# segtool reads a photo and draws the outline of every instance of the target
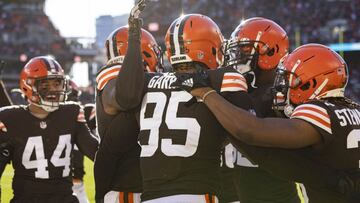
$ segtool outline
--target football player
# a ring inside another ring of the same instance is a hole
[[[259,17],[255,17],[246,20],[236,27],[232,34],[230,39],[225,43],[226,66],[230,66],[236,69],[247,78],[248,88],[249,95],[252,97],[255,107],[257,117],[274,117],[276,116],[272,109],[272,100],[271,89],[275,76],[275,70],[281,58],[288,54],[289,42],[287,34],[278,24],[271,20]],[[294,203],[300,202],[295,183],[273,176],[266,171],[258,167],[257,163],[252,163],[238,151],[235,164],[235,182],[239,198],[241,202],[274,202],[278,203],[282,202],[287,203],[293,202]]]
[[[220,152],[226,132],[216,120],[204,104],[196,102],[192,96],[185,91],[172,86],[176,79],[176,74],[183,72],[208,72],[212,86],[230,101],[244,108],[250,108],[250,99],[246,93],[247,86],[244,77],[233,69],[216,69],[222,64],[223,55],[220,49],[223,41],[223,37],[219,28],[209,17],[197,14],[190,14],[179,17],[171,24],[165,37],[167,56],[175,72],[163,73],[143,73],[143,68],[139,66],[123,67],[116,80],[116,97],[108,102],[117,102],[121,109],[130,110],[140,106],[140,111],[138,115],[138,121],[140,125],[139,142],[141,146],[140,163],[143,180],[143,192],[141,196],[142,202],[148,203],[157,202],[218,202],[217,196],[220,189],[219,180]],[[139,50],[132,50],[138,52],[138,64],[142,61]],[[184,82],[190,86],[192,85],[192,80]]]
[[[303,182],[310,197],[310,201],[317,202],[360,202],[359,180],[359,166],[360,152],[359,148],[360,116],[360,108],[358,104],[344,97],[344,91],[349,77],[346,63],[338,54],[327,47],[319,44],[307,44],[299,47],[286,57],[282,63],[278,66],[274,86],[275,101],[273,105],[277,108],[283,108],[285,113],[291,119],[273,118],[258,118],[243,110],[236,107],[207,87],[194,89],[190,92],[195,96],[201,98],[207,95],[204,101],[224,127],[230,132],[234,139],[242,141],[252,145],[289,149],[299,149],[295,151],[303,157],[304,162],[294,163],[297,159],[284,161],[285,166],[298,165],[299,169],[291,168],[298,179],[305,179],[310,172],[314,171],[313,163],[310,168],[306,162],[316,162],[319,167],[324,169],[318,171],[319,176],[323,177],[322,173],[328,174],[328,169],[336,172],[323,179],[323,183]],[[289,173],[289,168],[285,167],[277,173]],[[323,186],[322,191],[317,188],[319,185]],[[312,191],[316,193],[313,200]],[[235,146],[239,142],[233,141]]]
[[[121,202],[130,203],[139,203],[142,190],[142,181],[139,163],[140,153],[140,147],[137,142],[139,128],[134,113],[130,112],[122,112],[116,103],[108,103],[108,98],[111,98],[115,88],[117,74],[122,74],[123,67],[129,67],[134,68],[135,65],[139,65],[143,72],[155,72],[161,70],[161,56],[160,49],[152,35],[144,29],[141,30],[141,40],[139,40],[139,33],[133,30],[140,28],[130,22],[133,17],[130,17],[129,27],[124,26],[116,29],[111,33],[106,41],[107,65],[100,70],[96,78],[97,84],[97,89],[96,106],[98,125],[98,130],[102,140],[95,163],[95,170],[96,196],[97,202],[105,201],[111,203]],[[139,64],[136,60],[132,59],[137,53],[133,51],[135,47],[140,48],[143,60]]]
[[[75,143],[82,152],[93,161],[98,144],[97,139],[91,135],[85,121],[83,111],[79,105],[75,103],[64,103],[67,89],[67,80],[65,79],[63,70],[59,63],[50,57],[41,56],[31,59],[22,70],[20,76],[20,88],[30,104],[5,107],[0,110],[0,151],[1,174],[5,165],[11,161],[14,169],[13,187],[14,197],[10,202],[44,202],[78,202],[77,198],[72,193],[71,154]]]

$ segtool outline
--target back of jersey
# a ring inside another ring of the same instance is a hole
[[[346,194],[351,199],[349,202],[360,202],[360,188],[357,186],[360,181],[360,150],[359,146],[360,136],[360,107],[356,104],[351,104],[343,98],[331,98],[325,100],[308,102],[297,106],[291,116],[291,119],[300,119],[309,123],[319,132],[322,137],[322,143],[316,145],[301,152],[302,156],[333,169],[337,171],[336,177],[329,177],[329,180],[336,178],[338,183],[338,189],[341,193],[337,194],[319,195],[317,191],[307,190],[310,200],[320,201],[322,202],[331,200],[335,202],[335,199],[340,199],[339,194]]]
[[[292,119],[301,119],[313,125],[321,135],[323,139],[323,143],[315,146],[307,151],[306,154],[309,158],[330,166],[335,169],[343,171],[355,171],[359,169],[360,163],[360,150],[359,146],[360,136],[360,110],[359,106],[351,105],[339,99],[333,99],[311,102],[300,105],[296,108],[291,116]]]
[[[178,89],[171,88],[171,85],[176,79],[172,73],[166,73],[164,74],[147,74],[147,84],[146,93],[143,99],[139,118],[140,128],[139,140],[142,148],[141,155],[141,166],[144,182],[144,192],[141,200],[145,200],[177,194],[218,194],[220,188],[219,183],[220,149],[226,132],[206,106],[200,102],[193,102],[192,97],[188,92]],[[220,92],[224,75],[224,70],[218,71],[208,72],[214,89]],[[247,101],[242,98],[243,102]]]

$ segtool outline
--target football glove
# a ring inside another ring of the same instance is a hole
[[[211,86],[210,81],[208,75],[205,71],[200,71],[202,72],[192,73],[175,73],[176,79],[176,81],[171,85],[174,87],[180,88],[190,93],[192,90],[203,87],[207,87]]]
[[[130,15],[128,20],[129,28],[129,35],[140,35],[141,31],[142,23],[142,19],[139,17],[141,13],[145,8],[146,4],[145,3],[146,0],[139,0],[131,10]]]

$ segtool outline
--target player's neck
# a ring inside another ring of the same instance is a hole
[[[50,113],[46,111],[42,108],[33,104],[29,104],[29,112],[34,116],[40,119],[42,119],[46,118],[49,114]]]

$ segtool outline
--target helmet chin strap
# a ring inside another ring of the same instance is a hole
[[[32,102],[30,102],[36,106],[41,108],[47,112],[53,112],[59,109],[59,106],[60,102],[50,102],[46,101],[39,96],[40,100],[40,103]]]
[[[41,108],[47,112],[50,112],[48,113],[55,111],[60,107],[58,106],[48,106],[40,104],[33,102],[30,101],[30,103],[36,106]]]

